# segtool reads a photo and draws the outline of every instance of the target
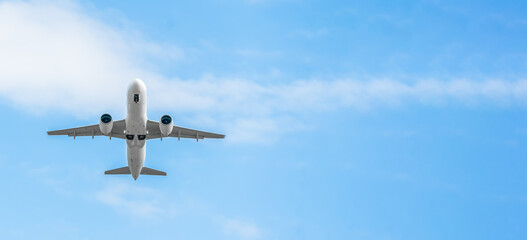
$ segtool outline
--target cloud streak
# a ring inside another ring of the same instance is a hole
[[[166,201],[162,195],[162,193],[150,188],[134,186],[121,182],[114,182],[106,186],[106,188],[96,193],[95,198],[99,201],[114,208],[118,211],[132,216],[141,218],[148,217],[148,218],[170,215],[172,214],[171,207]]]
[[[181,111],[191,112],[196,111],[226,113],[236,113],[257,116],[271,116],[278,113],[299,113],[335,110],[344,108],[363,109],[410,104],[436,105],[451,104],[475,105],[480,104],[511,105],[524,105],[527,98],[527,80],[512,81],[496,80],[472,81],[463,79],[446,81],[430,80],[419,80],[409,83],[388,79],[362,81],[347,79],[327,81],[319,80],[301,80],[289,83],[277,84],[261,84],[239,79],[224,79],[212,77],[206,77],[199,80],[180,80],[176,79],[157,82],[151,85],[150,90],[163,98],[155,98],[155,106],[163,108],[175,108]],[[179,94],[169,94],[176,90]]]

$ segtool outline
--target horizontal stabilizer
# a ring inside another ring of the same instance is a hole
[[[127,166],[128,167],[124,167],[110,170],[106,171],[105,172],[106,175],[121,174],[131,174],[129,167]]]
[[[142,175],[154,175],[165,176],[167,175],[166,172],[161,171],[145,167],[143,167],[140,173]]]
[[[143,167],[140,173],[140,175],[154,175],[165,176],[167,175],[166,172],[161,171],[145,167]],[[126,174],[131,174],[129,167],[121,167],[123,168],[119,168],[106,171],[105,172],[106,175]]]

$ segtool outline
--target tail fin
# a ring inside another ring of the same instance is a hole
[[[167,175],[166,172],[161,171],[153,169],[147,167],[143,167],[140,173],[142,175],[152,175],[165,176]],[[105,171],[105,175],[127,174],[131,174],[129,167],[124,167],[115,169]]]

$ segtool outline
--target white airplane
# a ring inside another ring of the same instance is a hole
[[[179,127],[173,125],[171,116],[167,115],[162,116],[159,122],[148,120],[147,115],[147,103],[146,86],[140,79],[136,79],[129,85],[127,96],[127,114],[125,119],[113,122],[110,114],[103,114],[100,118],[99,124],[61,130],[51,131],[46,132],[49,135],[66,135],[75,138],[81,136],[98,136],[107,136],[111,139],[112,137],[126,139],[127,149],[127,156],[128,166],[111,170],[105,171],[105,174],[131,174],[135,181],[141,175],[157,175],[166,176],[166,172],[144,167],[146,148],[146,140],[154,139],[166,137],[188,138],[199,140],[199,139],[210,138],[224,139],[224,135]]]

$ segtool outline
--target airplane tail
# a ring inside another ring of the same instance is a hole
[[[145,167],[143,167],[140,173],[140,175],[152,175],[165,176],[167,175],[166,172],[161,171]],[[123,167],[121,168],[114,169],[106,171],[105,170],[105,175],[109,175],[126,174],[131,174],[129,167]]]

